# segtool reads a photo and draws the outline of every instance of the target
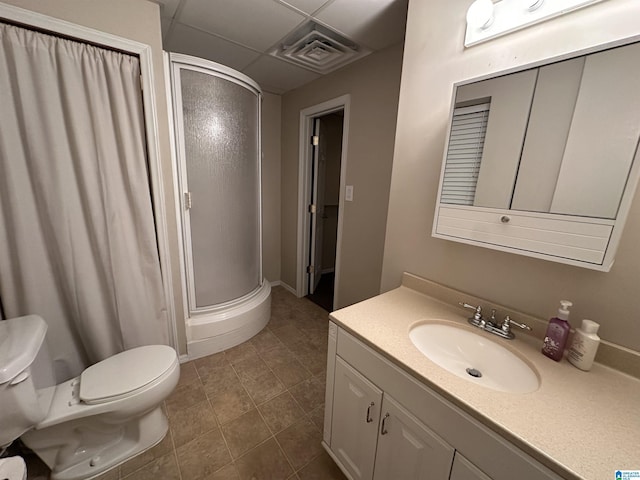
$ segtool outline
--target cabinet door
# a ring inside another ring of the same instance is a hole
[[[373,469],[376,450],[377,436],[382,398],[382,391],[346,363],[340,357],[336,357],[333,410],[333,414],[331,434],[331,449],[344,468],[349,472],[353,479],[371,479],[373,475]]]
[[[492,479],[481,471],[458,452],[456,452],[451,473],[450,480],[490,480]]]
[[[490,79],[458,87],[455,101],[457,106],[490,102],[489,115],[473,206],[496,208],[509,208],[526,130],[537,74],[536,69]]]
[[[573,117],[585,61],[585,56],[540,67],[530,114],[512,201],[511,209],[538,212],[549,212],[564,154],[568,135]]]
[[[616,218],[621,198],[623,194],[640,135],[640,64],[637,60],[640,53],[640,43],[630,45],[588,55],[585,62],[579,93],[550,212],[555,213],[601,218]]]
[[[374,480],[448,480],[455,450],[425,426],[393,399],[385,393],[382,409],[382,413],[374,473]]]

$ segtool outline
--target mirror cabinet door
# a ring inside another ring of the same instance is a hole
[[[586,56],[580,89],[550,212],[553,213],[612,219],[616,218],[640,136],[640,44],[634,44]]]
[[[540,67],[460,86],[456,90],[454,112],[479,104],[489,105],[488,120],[473,198],[468,204],[472,206],[609,219],[615,219],[629,174],[640,136],[640,42]]]
[[[538,71],[538,78],[518,173],[518,180],[515,186],[511,209],[536,212],[550,212],[552,202],[578,95],[585,57],[573,59],[542,67]]]
[[[457,107],[482,103],[490,103],[488,122],[473,204],[474,206],[496,208],[509,208],[530,110],[536,81],[536,70],[531,70],[461,86],[457,89],[455,103]]]
[[[434,236],[606,271],[611,267],[640,173],[638,143],[640,136],[640,42],[545,65],[527,70],[458,86],[455,90],[453,115],[441,181],[441,188],[433,232]]]

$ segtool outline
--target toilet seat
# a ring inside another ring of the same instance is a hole
[[[87,368],[81,373],[80,381],[79,398],[83,403],[91,405],[105,403],[130,396],[161,377],[175,365],[177,358],[175,351],[170,347],[163,345],[152,345],[134,348],[117,354]]]

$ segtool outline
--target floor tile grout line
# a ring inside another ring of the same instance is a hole
[[[175,445],[175,442],[173,437],[173,433],[170,427],[167,433],[171,436],[170,437],[173,449],[174,459],[175,457],[176,464],[178,471],[179,480],[182,480],[182,471],[178,457],[177,453],[177,449]]]
[[[253,397],[249,393],[246,388],[243,384],[234,365],[230,361],[231,366],[235,373],[238,378],[240,384],[251,401],[254,409],[258,412],[258,414],[264,423],[270,433],[272,433],[268,425],[264,419]],[[237,457],[239,458],[234,458],[233,454],[227,443],[227,441],[221,426],[221,432],[231,456],[233,462],[235,465],[235,461],[258,446],[267,441],[269,438],[258,444],[254,446],[242,454]],[[236,419],[251,411],[250,409],[249,412],[245,412],[237,417]],[[229,423],[235,419],[226,422]],[[258,353],[256,349],[256,356]],[[273,434],[270,436],[273,437]]]
[[[167,432],[161,441],[155,445],[148,449],[135,455],[135,456],[128,459],[114,467],[117,473],[117,480],[123,480],[131,476],[135,473],[147,467],[152,463],[162,457],[170,454],[172,452],[168,452],[161,456],[152,458],[151,460],[141,465],[137,468],[125,475],[122,472],[122,466],[126,464],[126,463],[139,455],[146,453],[152,450],[162,442],[166,436],[171,434],[170,426],[168,426]],[[166,408],[166,401],[164,401],[160,404]],[[174,449],[173,439],[170,437],[172,444],[172,449]],[[168,414],[167,416],[167,422],[168,420]],[[177,457],[176,459],[176,465],[177,463]]]
[[[276,435],[304,419],[310,422],[313,427],[317,429],[317,427],[309,417],[309,415],[299,403],[290,391],[291,387],[287,387],[263,358],[260,351],[252,345],[258,357],[266,366],[268,370],[285,388],[283,391],[262,403],[259,405],[262,405],[282,394],[287,393],[291,396],[294,402],[300,409],[303,413],[303,416],[291,425],[284,428],[278,432],[274,432],[265,419],[263,414],[255,400],[250,394],[249,397],[262,420],[271,434],[267,439],[249,449],[237,458],[233,460],[233,463],[272,438],[275,442],[281,452],[289,465],[293,473],[289,478],[294,477],[298,477],[297,473],[300,469],[296,470],[292,462],[284,449],[278,440]],[[295,359],[299,362],[310,376],[314,377],[313,372],[309,371],[300,360],[300,358],[294,352],[290,350],[286,343],[279,338],[277,334],[271,331],[268,323],[266,328],[277,338],[282,346],[293,355]],[[242,380],[236,368],[232,362],[232,367],[242,385]],[[294,385],[298,385],[309,379],[309,377]],[[304,468],[308,463],[301,467]],[[314,456],[312,460],[318,457]]]
[[[288,477],[288,479],[294,476],[297,476],[296,470],[282,446],[278,440],[276,436],[278,434],[290,427],[290,425],[277,432],[274,432],[266,421],[260,409],[258,404],[256,404],[254,399],[249,395],[249,397],[254,405],[255,408],[270,433],[269,437],[251,448],[232,460],[232,463],[234,463],[248,454],[255,449],[266,443],[270,440],[273,439],[281,453],[287,462],[291,469],[293,473]],[[287,388],[284,391],[259,405],[263,405],[274,398],[285,393],[289,393],[293,399],[296,404],[298,404],[293,396]],[[267,364],[267,367],[271,370]],[[302,408],[300,409],[304,412]],[[223,436],[224,439],[224,433]],[[226,437],[225,440],[226,443]]]
[[[229,464],[233,464],[235,469],[235,460],[232,453],[227,441],[227,440],[222,430],[222,426],[221,425],[217,428],[219,428],[220,434],[222,438],[226,448],[229,454],[231,461],[227,464],[220,468],[223,468]]]
[[[282,454],[289,465],[293,473],[293,475],[296,475],[296,470],[292,462],[287,454],[285,450],[282,446],[280,442],[274,434],[274,440],[276,443]],[[290,478],[292,476],[290,476],[286,478]]]
[[[303,470],[305,468],[310,464],[316,459],[323,454],[324,450],[324,446],[323,448],[321,444],[322,449],[318,454],[314,456],[306,463],[299,468],[296,472],[296,474]],[[315,426],[312,421],[310,422]],[[320,444],[322,441],[322,435],[321,437],[321,441]]]
[[[180,447],[198,439],[210,433],[216,429],[218,429],[227,449],[229,455],[232,460],[221,468],[228,465],[229,463],[233,463],[233,457],[229,447],[222,431],[222,426],[208,395],[205,390],[205,400],[211,409],[217,425],[213,428],[200,433],[187,441],[182,445]],[[180,477],[180,480],[182,480],[182,470],[177,453],[177,449],[171,428],[168,431],[172,434],[171,439]],[[204,389],[204,385],[196,367],[196,372],[199,378],[198,379],[201,383],[201,385]],[[186,408],[189,408],[203,402],[198,402]]]
[[[284,388],[284,390],[270,398],[259,404],[256,401],[254,397],[250,395],[245,386],[236,366],[232,361],[225,357],[228,363],[232,368],[243,389],[250,399],[254,407],[257,411],[271,435],[261,443],[253,447],[238,457],[240,458],[248,453],[253,449],[273,438],[290,465],[295,477],[300,469],[296,470],[293,466],[276,437],[276,434],[281,432],[274,432],[267,423],[262,413],[258,407],[266,403],[281,394],[288,393],[303,413],[303,416],[294,423],[294,424],[304,419],[317,429],[317,427],[310,418],[310,412],[306,412],[290,391],[290,387],[287,387],[269,365],[267,364],[257,348],[252,344],[253,349],[257,355],[267,368]],[[305,366],[301,358],[294,352],[288,346],[278,335],[269,328],[270,332],[286,350],[292,354],[297,361],[301,364],[305,371],[310,376],[291,386],[294,387],[307,380],[313,379],[317,376]],[[202,377],[200,371],[196,367],[196,373],[203,387]],[[205,394],[207,401],[213,410],[213,406],[209,394]],[[216,414],[216,422],[222,433],[222,425]],[[225,435],[221,434],[228,450],[231,454]],[[307,333],[301,330],[299,332],[307,338],[311,338]],[[232,460],[230,463],[235,464],[236,459],[231,455]],[[280,431],[286,430],[287,427]],[[316,455],[312,460],[317,457]]]
[[[237,460],[232,453],[225,435],[223,431],[223,424],[216,413],[208,393],[205,390],[205,397],[214,414],[216,421],[216,427],[219,431],[229,455],[231,461],[224,465],[219,469],[216,472],[226,467],[231,464],[235,468],[235,461]],[[254,405],[254,408],[257,410],[255,403],[242,383],[240,377],[232,363],[227,359],[228,364],[233,370],[238,382]],[[209,433],[215,429],[212,429],[200,434],[187,442],[188,443]],[[227,421],[226,424],[227,424],[238,418],[248,412],[245,412]],[[203,387],[205,387],[197,367],[196,371]],[[180,465],[178,464],[179,470],[181,475]],[[217,367],[221,369],[225,367]],[[218,353],[224,353],[223,351]],[[176,458],[177,456],[177,450],[176,452]]]
[[[280,443],[276,436],[277,434],[274,434],[273,437],[281,451],[285,457],[292,469],[295,475],[304,468],[319,456],[322,452],[315,456],[308,462],[296,470],[285,450]],[[287,429],[304,419],[308,420],[314,428],[316,428],[322,435],[322,432],[309,417],[308,413],[304,412],[301,406],[300,408],[303,412],[303,416],[295,421],[295,422],[279,431],[278,434],[284,432]],[[300,406],[296,399],[291,395],[294,401]]]
[[[273,370],[258,351],[258,355],[260,358],[266,365],[269,370],[284,387],[288,392],[292,388],[302,383],[310,377],[308,377],[293,385],[287,386],[284,382]],[[308,374],[312,377],[313,373],[308,370],[299,360],[299,359],[295,353],[291,352],[286,345],[282,345],[289,350],[289,351],[296,359],[302,366]],[[262,405],[271,399],[270,399],[260,404]],[[274,398],[280,394],[273,397]]]
[[[295,358],[302,366],[307,372],[313,376],[313,372],[312,372],[308,369],[300,356],[295,353],[295,352],[287,345],[288,344],[278,337],[277,333],[276,333],[271,330],[272,326],[271,328],[268,323],[266,328],[270,329],[271,332],[280,342]],[[306,335],[304,331],[299,331],[301,332],[303,336],[309,337],[310,336]]]
[[[309,412],[306,411],[295,397],[290,391],[290,389],[316,376],[311,371],[307,369],[305,365],[297,354],[290,349],[277,335],[277,333],[272,332],[284,345],[293,355],[295,358],[303,367],[310,376],[294,385],[286,389],[292,398],[294,402],[300,409],[303,413],[303,416],[290,425],[282,429],[279,433],[294,425],[302,420],[306,420],[317,430],[322,434],[319,428],[315,424],[310,417]],[[274,433],[274,439],[283,453],[294,473],[294,474],[287,478],[291,478],[294,477],[299,478],[298,473],[319,456],[322,452],[315,456],[298,469],[296,469],[286,452],[278,440]],[[301,331],[304,336],[305,332]],[[269,328],[268,324],[266,328]]]
[[[314,456],[306,463],[296,471],[294,472],[297,474],[299,473],[308,466],[312,463],[319,457],[325,453],[326,453],[323,446],[322,449],[318,454]]]

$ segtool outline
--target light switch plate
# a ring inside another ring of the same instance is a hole
[[[346,185],[345,196],[345,201],[353,201],[353,185]]]

